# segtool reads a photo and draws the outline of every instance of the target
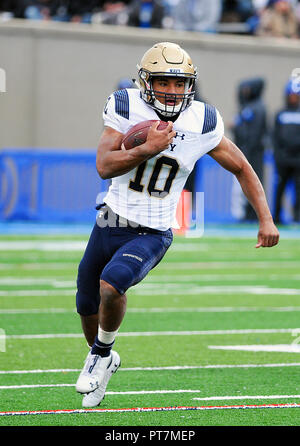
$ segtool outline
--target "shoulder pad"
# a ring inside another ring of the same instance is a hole
[[[204,124],[203,125],[202,134],[204,134],[208,133],[212,131],[216,128],[217,122],[217,116],[216,109],[213,105],[205,104]]]
[[[121,89],[123,90],[119,90],[114,93],[115,101],[115,112],[124,118],[129,119],[129,98],[128,93],[126,89]]]

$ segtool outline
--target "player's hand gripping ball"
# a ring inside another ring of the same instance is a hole
[[[158,120],[148,120],[139,123],[130,128],[126,134],[125,134],[121,145],[121,149],[125,150],[129,150],[145,143],[147,138],[150,127]],[[168,125],[168,123],[161,120],[156,130],[161,130],[165,129]]]

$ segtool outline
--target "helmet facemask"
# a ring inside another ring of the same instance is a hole
[[[191,77],[180,74],[176,76],[172,73],[170,75],[165,73],[156,73],[153,75],[140,68],[139,75],[140,79],[143,81],[144,87],[141,91],[141,95],[148,105],[165,117],[171,117],[180,113],[190,105],[195,95],[195,79]],[[177,77],[181,80],[183,80],[185,85],[183,94],[167,93],[158,90],[154,90],[153,81],[156,78],[162,78],[164,77]]]

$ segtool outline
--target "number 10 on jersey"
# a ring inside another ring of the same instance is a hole
[[[157,159],[152,170],[147,186],[147,191],[150,196],[154,196],[158,198],[165,198],[169,194],[174,180],[176,176],[179,169],[179,165],[176,159],[164,155]],[[142,193],[146,185],[143,182],[143,178],[146,168],[148,161],[145,161],[137,167],[136,173],[134,179],[129,181],[129,188],[134,191]],[[161,190],[157,186],[158,179],[160,174],[163,167],[169,167],[169,173]]]

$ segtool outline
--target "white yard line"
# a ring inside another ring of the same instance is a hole
[[[290,269],[290,267],[300,267],[300,261],[296,260],[286,261],[288,260],[264,261],[255,260],[251,261],[208,261],[204,262],[177,262],[165,261],[161,262],[159,266],[160,270],[185,270],[217,269],[244,268],[253,267],[260,270],[262,267],[271,268]],[[78,268],[78,262],[64,262],[66,261],[58,262],[28,262],[24,263],[8,263],[10,262],[0,263],[0,269],[12,269],[14,270],[18,267],[27,270],[54,269],[67,268]]]
[[[177,390],[151,390],[129,391],[114,391],[116,392],[108,391],[107,390],[106,395],[130,395],[161,394],[185,393],[201,393],[201,390],[179,389]],[[59,384],[38,384],[20,385],[16,385],[0,386],[0,390],[20,389],[33,388],[42,388],[65,387],[75,387],[75,383],[70,384],[69,382],[65,384],[61,383]]]
[[[198,397],[192,398],[193,400],[204,401],[213,401],[220,400],[218,401],[225,400],[247,400],[254,399],[252,400],[261,399],[275,399],[296,398],[300,398],[300,395],[249,395],[241,395],[237,396],[224,396],[204,397]]]
[[[254,274],[200,274],[188,275],[180,275],[180,274],[157,276],[151,274],[145,278],[141,285],[147,284],[149,287],[151,284],[158,285],[156,284],[168,285],[176,283],[183,283],[200,282],[200,284],[206,281],[211,281],[215,282],[224,281],[241,281],[245,283],[247,281],[256,281],[261,278]],[[76,278],[73,277],[67,280],[65,279],[54,279],[50,277],[25,277],[21,278],[14,276],[7,276],[5,277],[0,277],[0,285],[11,286],[33,286],[40,285],[51,286],[57,288],[70,288],[76,286]],[[300,280],[300,274],[285,274],[285,280]],[[278,280],[278,275],[271,274],[267,274],[260,280]]]
[[[22,240],[0,241],[0,251],[26,251],[30,250],[37,251],[83,251],[87,244],[87,240],[46,240],[41,239],[39,240]],[[178,252],[206,252],[211,249],[210,245],[201,242],[199,243],[181,243],[175,240],[172,245],[172,250]],[[227,245],[229,249],[224,248],[224,252],[227,253],[230,248],[231,252],[233,250],[231,245]]]
[[[28,296],[32,297],[55,296],[75,296],[76,292],[76,289],[64,290],[66,289],[56,289],[54,290],[14,290],[0,291],[0,297],[26,297]]]
[[[22,278],[11,276],[5,277],[0,277],[0,285],[11,286],[33,286],[40,285],[51,286],[57,288],[68,288],[76,286],[76,277],[71,280],[62,280],[50,278],[32,277],[26,277]]]
[[[73,269],[78,267],[78,263],[72,262],[42,262],[38,263],[34,262],[27,262],[25,263],[0,263],[0,270],[8,270],[10,269],[14,271],[17,269],[32,270],[44,270],[69,269]]]
[[[182,308],[178,307],[171,307],[133,308],[127,308],[127,313],[164,313],[217,313],[240,312],[289,312],[300,311],[300,306],[292,306],[288,307],[186,307]],[[22,309],[0,309],[0,314],[25,314],[64,313],[77,313],[76,308],[34,308],[30,309],[26,308]]]
[[[0,251],[26,251],[30,250],[39,251],[83,251],[87,245],[87,241],[83,240],[67,240],[69,241],[61,240],[20,240],[18,241],[12,240],[10,241],[0,241]],[[178,252],[186,251],[193,252],[206,252],[211,249],[208,244],[200,243],[182,243],[174,241],[172,245],[172,250]],[[230,246],[230,247],[232,251],[232,247]]]
[[[76,309],[58,308],[40,308],[30,309],[24,308],[26,309],[0,309],[0,314],[45,314],[52,313],[56,314],[65,313],[72,313],[76,312]]]
[[[234,294],[267,295],[300,295],[300,289],[288,288],[273,288],[265,286],[203,286],[193,285],[188,287],[173,283],[155,283],[142,283],[130,288],[130,293],[137,295],[184,295],[213,294]],[[48,290],[0,290],[0,297],[7,297],[46,296],[75,295],[76,288],[68,290],[64,289]]]
[[[47,239],[29,240],[23,239],[25,240],[20,240],[0,241],[0,251],[50,251],[83,251],[87,245],[88,239],[77,240],[65,240],[55,239],[51,240]],[[207,252],[211,250],[211,245],[202,241],[190,243],[182,242],[175,240],[174,241],[171,248],[173,252]],[[222,249],[226,256],[229,251],[233,251],[232,245],[228,244]],[[289,256],[288,252],[286,255]]]
[[[261,334],[288,333],[294,333],[298,328],[289,328],[279,329],[248,329],[226,330],[213,330],[191,331],[156,331],[134,332],[122,332],[118,333],[118,337],[141,337],[164,336],[182,336],[205,335],[203,336],[212,335],[220,335]],[[31,334],[9,335],[4,335],[0,336],[0,339],[4,337],[6,339],[41,339],[64,338],[79,338],[83,337],[83,333],[67,333],[63,334],[61,333],[53,334],[46,333],[48,334]]]
[[[275,352],[296,353],[300,353],[300,344],[290,343],[292,344],[269,344],[265,345],[261,344],[247,345],[240,345],[212,346],[208,346],[209,349],[222,350],[240,351],[263,352]],[[299,335],[300,330],[295,330],[295,334]]]
[[[249,261],[217,261],[195,262],[163,262],[158,266],[162,270],[178,270],[201,269],[215,269],[246,268],[251,267],[256,269],[267,268],[271,267],[274,268],[278,267],[281,269],[288,269],[291,267],[300,267],[300,261],[296,260],[286,261],[288,260],[278,260],[262,261],[257,260]]]
[[[270,368],[293,367],[300,367],[300,361],[295,363],[281,363],[259,364],[223,364],[201,365],[170,366],[160,367],[143,367],[119,368],[118,372],[122,372],[151,371],[166,371],[207,369],[224,369],[247,368]],[[0,375],[13,374],[33,374],[56,373],[76,373],[81,371],[81,369],[33,369],[31,370],[0,370]]]
[[[21,240],[17,241],[0,241],[0,251],[26,251],[30,250],[45,251],[83,251],[87,245],[87,241],[67,241],[61,240],[61,241],[29,240]]]
[[[177,283],[153,284],[141,283],[131,288],[130,292],[136,295],[165,295],[169,294],[176,295],[186,295],[209,294],[225,294],[242,293],[254,295],[300,295],[300,289],[288,288],[273,288],[265,286],[200,286],[194,285],[187,287],[185,286],[181,287]]]
[[[182,308],[178,307],[170,307],[162,308],[164,307],[156,308],[128,308],[126,312],[133,313],[167,313],[165,312],[174,313],[191,312],[208,313],[213,312],[211,313],[244,312],[287,312],[300,311],[300,306],[291,306],[289,307],[194,307],[186,307]]]
[[[163,283],[191,282],[195,281],[199,282],[208,281],[241,281],[245,283],[246,281],[269,280],[277,280],[281,278],[277,274],[272,273],[259,276],[256,274],[250,273],[243,273],[229,274],[225,273],[221,274],[204,274],[199,270],[198,274],[190,274],[186,275],[177,273],[173,275],[155,275],[150,273],[147,277],[143,283],[158,283],[165,284]],[[285,279],[300,280],[300,274],[290,273],[285,274]]]

